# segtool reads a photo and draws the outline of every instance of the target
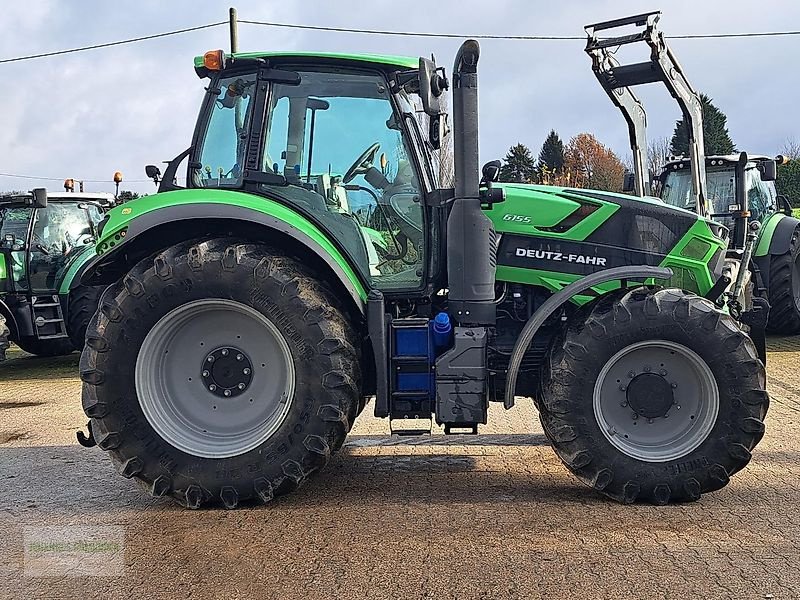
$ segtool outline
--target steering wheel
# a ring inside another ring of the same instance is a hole
[[[353,180],[358,175],[366,173],[373,166],[372,163],[380,146],[380,142],[375,142],[366,149],[356,160],[346,172],[343,177],[343,183],[346,184]]]

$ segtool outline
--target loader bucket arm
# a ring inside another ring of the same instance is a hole
[[[701,99],[685,76],[683,70],[657,27],[661,12],[652,12],[585,26],[588,38],[585,50],[592,60],[592,68],[603,89],[622,113],[628,125],[633,160],[636,194],[644,196],[646,178],[644,169],[647,149],[646,126],[646,115],[643,105],[630,88],[650,83],[663,83],[680,108],[685,121],[689,126],[689,150],[691,165],[693,198],[699,214],[707,215],[705,164]],[[645,42],[650,48],[650,60],[645,62],[623,65],[613,55],[620,46]],[[616,37],[598,37],[598,33],[630,25],[643,27],[643,31]]]

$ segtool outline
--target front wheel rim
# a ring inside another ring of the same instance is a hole
[[[593,394],[593,405],[595,417],[603,434],[612,445],[629,457],[646,462],[666,462],[687,456],[705,441],[716,423],[719,410],[719,390],[711,369],[697,353],[681,344],[665,340],[648,340],[629,345],[618,352],[607,361],[597,378]]]
[[[181,305],[163,316],[147,334],[140,349],[135,368],[135,385],[140,406],[148,422],[164,440],[181,451],[198,457],[219,459],[241,455],[263,444],[277,431],[291,408],[295,387],[295,370],[290,349],[283,335],[269,319],[249,306],[228,299],[203,299]]]

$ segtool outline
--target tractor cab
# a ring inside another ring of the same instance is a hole
[[[361,56],[358,60],[346,56],[271,54],[225,56],[217,50],[196,59],[197,74],[211,79],[188,158],[187,188],[243,191],[274,200],[302,214],[332,238],[353,263],[368,286],[384,290],[422,289],[429,267],[425,240],[426,223],[423,196],[438,189],[437,174],[433,166],[439,143],[429,141],[430,122],[439,123],[439,115],[426,115],[419,92],[419,64],[417,59]],[[160,191],[175,189],[172,177],[164,176]]]
[[[93,255],[99,224],[107,207],[113,205],[113,195],[96,193],[49,193],[42,189],[36,189],[31,194],[0,197],[0,310],[11,327],[13,341],[35,354],[49,354],[74,349],[70,343],[66,316],[69,295],[76,273]]]

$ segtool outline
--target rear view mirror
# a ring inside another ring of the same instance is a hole
[[[443,72],[443,69],[436,67],[435,59],[427,59],[420,56],[419,63],[419,92],[425,114],[434,117],[442,113],[440,97],[449,87],[449,83]]]
[[[775,160],[767,160],[769,161],[764,161],[759,164],[758,169],[759,169],[762,181],[775,181],[777,177],[777,164]]]
[[[482,168],[482,179],[481,184],[486,185],[499,180],[500,172],[502,164],[500,160],[495,160],[486,163]]]
[[[34,188],[31,192],[33,196],[33,208],[47,208],[47,192],[45,188]]]
[[[160,169],[155,165],[146,165],[145,170],[146,176],[154,181],[156,185],[159,183],[161,175]]]

